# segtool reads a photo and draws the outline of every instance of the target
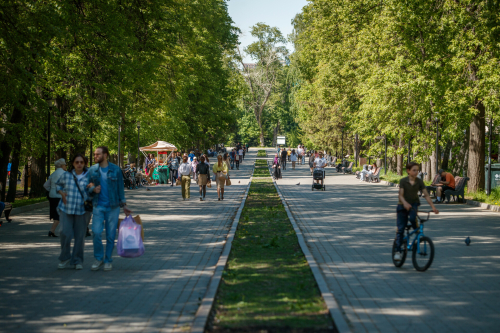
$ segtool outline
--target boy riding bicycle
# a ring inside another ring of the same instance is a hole
[[[401,244],[404,237],[404,231],[408,223],[408,219],[411,223],[414,230],[417,228],[416,217],[420,202],[418,192],[422,191],[424,197],[427,201],[435,214],[439,214],[439,212],[435,207],[427,191],[424,183],[421,179],[417,177],[419,172],[419,165],[413,161],[407,164],[406,169],[408,176],[400,180],[399,200],[397,208],[397,227],[396,244],[397,250],[394,256],[394,261],[400,261],[402,257],[401,252]]]

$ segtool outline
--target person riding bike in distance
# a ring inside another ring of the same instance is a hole
[[[411,223],[414,230],[417,226],[416,217],[420,203],[418,194],[421,190],[424,197],[431,207],[434,214],[439,214],[439,212],[434,205],[427,191],[423,180],[417,177],[419,172],[419,166],[416,162],[411,162],[406,165],[406,171],[409,177],[405,177],[400,180],[399,201],[397,207],[397,219],[396,252],[394,255],[394,261],[400,261],[402,257],[401,252],[401,244],[404,237],[404,231],[408,223],[408,219]]]
[[[323,172],[327,162],[326,161],[323,157],[323,153],[321,152],[320,152],[318,157],[314,160],[313,164],[313,168],[316,170],[322,170]],[[321,180],[321,185],[323,185],[324,180],[324,176]],[[319,184],[319,180],[315,180],[317,181],[315,182]]]

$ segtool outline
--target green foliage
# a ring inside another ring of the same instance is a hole
[[[257,157],[267,157],[267,154],[265,150],[258,150],[257,155]],[[262,160],[256,160],[259,161],[264,161]]]
[[[227,57],[237,44],[237,31],[227,12],[227,4],[221,0],[210,0],[198,2],[172,1],[168,2],[106,1],[75,2],[50,0],[32,3],[16,0],[7,0],[2,6],[3,25],[0,31],[0,104],[0,128],[6,130],[0,136],[0,143],[21,137],[24,156],[37,156],[46,150],[47,115],[51,113],[52,150],[64,152],[84,152],[92,139],[93,145],[108,145],[114,153],[117,149],[118,123],[122,128],[122,151],[135,153],[137,149],[137,121],[141,123],[141,144],[146,145],[158,140],[165,140],[185,149],[192,147],[205,148],[216,143],[224,142],[234,128],[236,101],[240,96],[240,90],[234,83],[236,69],[228,65]],[[22,126],[10,122],[17,108],[23,116]],[[49,110],[48,100],[54,100],[54,107]]]
[[[291,38],[297,51],[291,56],[291,65],[297,69],[299,79],[293,95],[304,140],[308,147],[339,151],[343,137],[348,148],[352,151],[355,133],[360,135],[362,148],[372,156],[381,156],[383,142],[380,138],[386,135],[389,145],[389,157],[406,153],[406,143],[411,139],[414,158],[417,162],[427,162],[435,146],[436,118],[439,131],[441,148],[452,152],[451,168],[457,172],[462,169],[469,141],[468,127],[486,107],[486,117],[500,120],[498,109],[500,102],[499,90],[500,70],[498,63],[500,43],[498,7],[487,1],[403,1],[391,0],[382,2],[374,0],[351,1],[312,0],[294,20],[295,31]],[[473,170],[482,169],[482,161],[476,157],[472,162]],[[470,142],[478,148],[478,139]],[[373,144],[368,148],[369,139]]]

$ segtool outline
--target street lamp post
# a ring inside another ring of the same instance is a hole
[[[138,171],[139,166],[140,150],[140,121],[137,122],[138,136],[138,150],[137,163],[136,165]]]
[[[488,156],[488,169],[487,176],[486,193],[488,197],[491,193],[491,177],[492,173],[491,172],[491,160],[492,140],[492,117],[490,117],[489,130],[489,137]]]
[[[50,164],[51,148],[50,144],[51,132],[51,112],[54,102],[53,100],[46,100],[48,106],[47,123],[48,121],[47,132],[47,171],[46,176],[48,180],[48,178],[50,174]]]
[[[368,159],[369,157],[369,163],[367,163],[371,165],[371,157],[369,154]],[[368,146],[370,150],[371,144],[371,139],[369,139],[369,145]]]
[[[120,168],[121,168],[120,160],[121,146],[120,138],[121,130],[121,124],[119,120],[118,125],[118,154],[117,163]]]
[[[344,155],[343,151],[344,145],[344,127],[342,127],[342,143],[341,158],[342,163],[343,165]]]
[[[387,175],[387,137],[388,136],[384,135],[385,145],[385,150],[384,167],[384,174]]]
[[[407,161],[408,165],[410,163],[411,149],[411,134],[408,142],[408,154]],[[412,126],[411,125],[411,120],[408,120],[408,127]]]
[[[439,159],[439,137],[438,122],[438,118],[436,114],[435,120],[436,124],[436,155],[435,166],[436,174],[438,173],[439,167],[438,169]]]

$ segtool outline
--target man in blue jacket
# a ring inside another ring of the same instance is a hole
[[[89,169],[88,174],[90,191],[94,194],[92,199],[93,207],[93,217],[92,224],[94,252],[95,261],[90,269],[96,271],[104,264],[104,271],[108,271],[112,270],[112,254],[114,247],[120,210],[121,207],[126,215],[130,215],[133,212],[127,207],[124,192],[124,183],[122,171],[117,165],[108,162],[109,152],[108,148],[103,146],[96,149],[94,153],[94,159],[96,164]],[[106,248],[104,253],[102,241],[102,233],[105,227],[106,231]]]

